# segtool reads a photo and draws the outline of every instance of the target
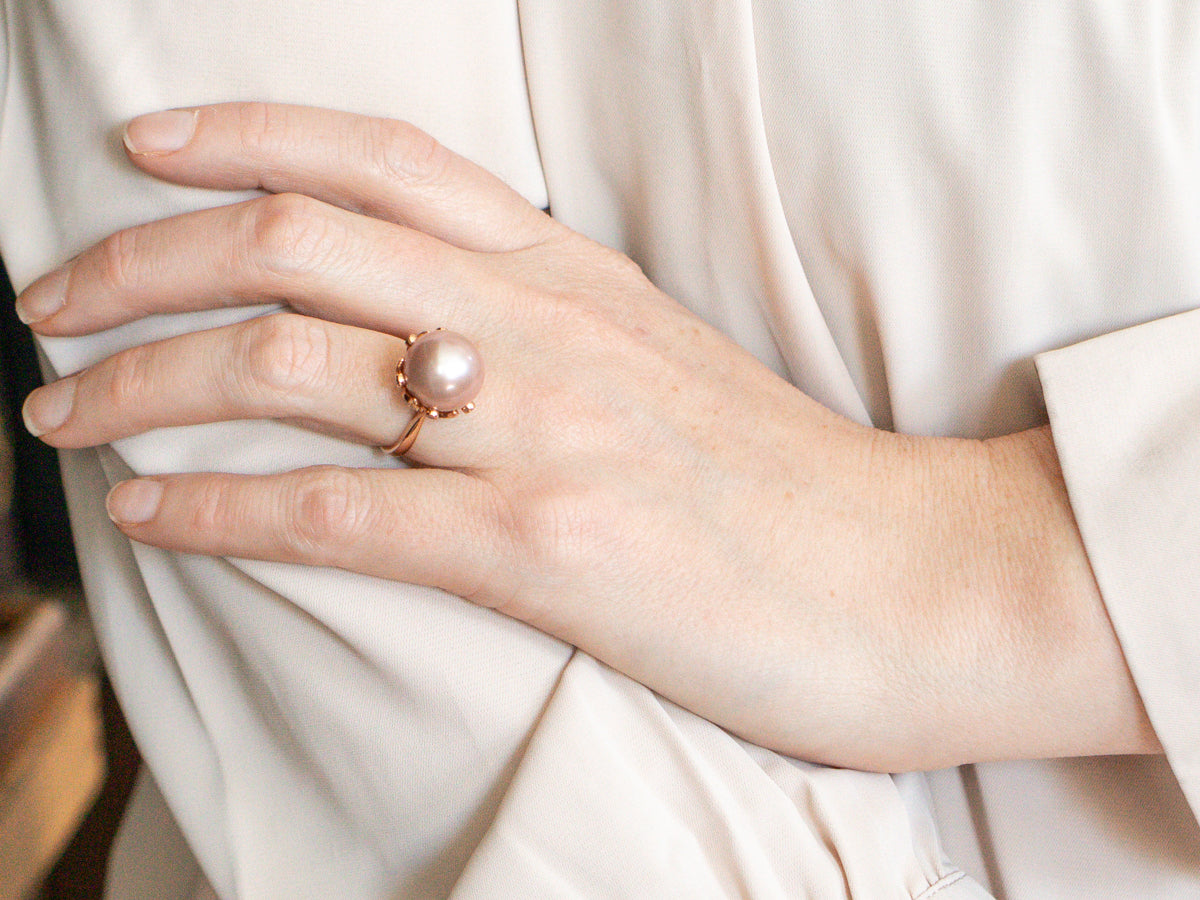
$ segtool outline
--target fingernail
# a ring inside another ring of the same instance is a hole
[[[21,410],[25,426],[34,437],[39,437],[58,428],[65,423],[72,410],[76,386],[76,378],[67,378],[38,389],[28,396]]]
[[[131,120],[126,127],[124,135],[124,143],[132,154],[165,154],[180,150],[190,141],[195,131],[197,110],[169,110],[144,115]]]
[[[50,317],[60,310],[65,305],[68,269],[63,267],[39,280],[29,287],[16,301],[16,311],[19,319],[25,324],[34,324]]]
[[[151,479],[128,480],[118,484],[109,493],[105,503],[110,520],[119,525],[142,524],[154,517],[160,504],[164,488],[159,481]]]

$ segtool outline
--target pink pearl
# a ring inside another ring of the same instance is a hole
[[[482,358],[473,344],[466,338],[454,332],[439,330],[422,335],[406,351],[403,367],[407,390],[425,407],[444,413],[464,407],[477,396],[483,384],[484,370]]]

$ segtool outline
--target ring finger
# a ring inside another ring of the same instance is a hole
[[[290,313],[279,313],[216,329],[193,333],[125,350],[77,374],[34,391],[26,400],[24,411],[27,427],[52,445],[65,448],[98,445],[159,427],[241,419],[264,418],[292,420],[314,429],[348,436],[358,441],[384,446],[394,443],[414,415],[395,380],[396,361],[405,353],[405,341],[383,333]],[[495,461],[505,441],[496,429],[503,418],[493,410],[448,420],[424,431],[407,456],[415,461],[449,467],[474,468],[484,459]],[[485,410],[499,399],[497,386],[489,384]]]

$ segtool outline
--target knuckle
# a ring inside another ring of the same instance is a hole
[[[603,502],[592,491],[540,486],[523,493],[496,512],[495,527],[505,534],[514,552],[530,570],[569,580],[580,577],[604,564],[611,518],[605,515]]]
[[[196,493],[190,505],[189,525],[193,533],[200,535],[215,534],[226,534],[237,519],[234,510],[231,496],[220,482],[206,480],[197,487]]]
[[[640,284],[649,284],[648,280],[642,267],[631,257],[612,248],[588,241],[589,245],[598,249],[598,253],[600,265],[610,276],[614,280],[620,282],[632,282]]]
[[[141,244],[137,227],[118,231],[101,241],[97,248],[98,256],[98,277],[101,285],[106,291],[117,292],[127,289],[137,283]]]
[[[361,474],[354,470],[331,467],[319,467],[299,473],[293,488],[290,523],[286,536],[290,549],[300,557],[318,564],[333,564],[345,555],[345,548],[353,546],[370,526],[372,514],[371,494]]]
[[[280,313],[255,319],[245,324],[237,357],[243,365],[234,368],[237,386],[243,395],[258,395],[264,389],[273,393],[291,397],[298,393],[307,395],[321,389],[329,375],[331,352],[330,335],[324,323],[313,318],[291,313]]]
[[[105,388],[106,399],[113,409],[119,410],[141,407],[150,388],[151,374],[151,364],[146,352],[141,348],[134,348],[117,354],[108,361]]]
[[[618,288],[627,293],[631,285],[641,286],[648,283],[643,270],[630,256],[616,249],[599,243],[579,233],[566,231],[557,233],[556,249],[561,253],[579,261],[579,268],[589,283],[600,284],[606,289]]]
[[[367,160],[386,178],[407,185],[431,184],[439,181],[449,165],[453,155],[451,151],[427,133],[407,122],[383,119],[377,119],[367,122],[365,134]]]
[[[448,590],[477,605],[488,607],[519,618],[520,610],[527,599],[517,587],[524,579],[520,568],[524,561],[515,538],[516,532],[512,507],[506,491],[483,479],[474,481],[476,491],[471,508],[474,514],[465,518],[464,522],[471,531],[471,543],[480,548],[482,558],[490,558],[491,563],[477,569],[470,580],[459,578],[452,584],[442,585]],[[420,552],[419,546],[413,549]]]
[[[571,360],[573,365],[591,365],[596,356],[597,348],[604,348],[617,337],[614,311],[602,304],[590,302],[588,296],[570,289],[541,288],[516,294],[511,304],[518,316],[542,333],[555,335],[557,348],[562,358]]]
[[[270,277],[289,279],[321,268],[328,260],[336,243],[331,220],[320,202],[301,194],[283,193],[265,197],[249,205],[245,256],[251,261],[251,267],[264,272]]]
[[[554,328],[556,333],[566,334],[574,345],[594,346],[597,342],[607,340],[613,330],[612,314],[606,307],[582,301],[576,293],[551,292],[543,295],[540,311],[545,318],[544,327]]]
[[[286,123],[286,111],[284,107],[275,106],[265,102],[249,102],[238,105],[236,113],[237,140],[240,141],[242,151],[251,158],[273,158],[285,147],[289,133]]]

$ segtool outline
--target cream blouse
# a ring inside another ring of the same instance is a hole
[[[208,469],[263,473],[309,464],[392,465],[375,451],[266,421],[164,430],[62,458],[92,613],[110,672],[156,783],[205,875],[221,897],[981,897],[986,889],[1006,898],[1186,897],[1200,895],[1200,720],[1194,700],[1200,681],[1200,479],[1200,156],[1200,15],[1191,4],[1161,0],[996,3],[865,0],[664,0],[654,3],[452,0],[432,5],[383,0],[108,0],[6,1],[7,72],[0,130],[0,249],[17,288],[119,227],[242,197],[156,183],[127,165],[118,138],[127,118],[154,109],[234,99],[298,102],[409,119],[497,173],[566,223],[635,257],[652,279],[812,396],[854,419],[915,434],[996,435],[1050,420],[1080,526],[1107,605],[1167,757],[1015,763],[893,778],[817,767],[747,745],[549,637],[434,591],[329,570],[171,554],[131,544],[108,524],[101,502],[109,484],[132,473]],[[157,318],[82,339],[42,341],[48,372],[70,373],[122,347],[258,313],[228,310]],[[135,876],[114,872],[114,895],[133,896]],[[165,873],[149,894],[169,898]]]

